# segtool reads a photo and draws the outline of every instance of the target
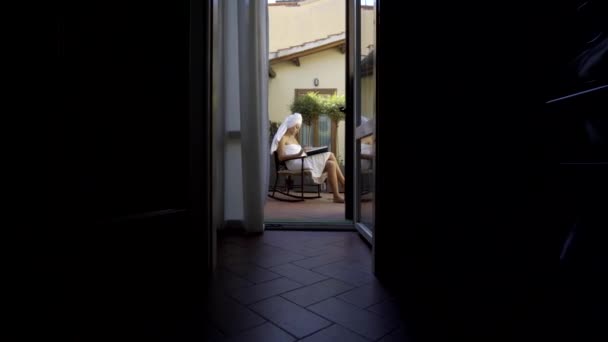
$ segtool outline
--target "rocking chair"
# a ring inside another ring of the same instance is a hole
[[[306,175],[311,175],[311,170],[304,168],[304,159],[308,156],[300,156],[287,159],[283,161],[279,160],[277,151],[273,152],[275,168],[275,178],[274,185],[270,190],[268,196],[277,200],[288,202],[298,202],[303,201],[306,199],[312,199],[321,198],[320,191],[320,184],[307,184],[307,186],[317,186],[317,196],[304,196],[304,179]],[[286,165],[285,162],[294,159],[301,159],[302,161],[300,170],[289,170]],[[292,176],[300,176],[300,184],[296,185],[293,181],[290,182]],[[300,195],[289,194],[290,190],[296,188],[300,189]],[[282,175],[284,179],[283,185],[279,187],[279,179]],[[291,197],[289,198],[282,198],[277,196],[276,193],[279,193],[284,196]]]

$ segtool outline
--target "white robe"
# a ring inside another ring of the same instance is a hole
[[[325,152],[305,157],[304,160],[304,168],[311,170],[312,178],[316,184],[320,184],[324,183],[327,177],[327,173],[324,173],[326,163],[330,156],[330,152]],[[293,159],[285,162],[288,169],[295,171],[301,170],[302,164],[302,159]],[[297,144],[284,144],[285,154],[290,155],[298,153],[301,149],[301,145]]]

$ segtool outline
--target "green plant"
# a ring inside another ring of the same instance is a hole
[[[321,97],[318,93],[310,92],[304,95],[296,97],[290,107],[291,113],[300,113],[302,116],[304,124],[310,125],[321,113],[322,108],[321,103]]]
[[[302,115],[304,124],[310,125],[319,115],[324,114],[328,115],[335,123],[344,120],[345,115],[341,110],[345,105],[345,96],[335,94],[328,97],[326,96],[322,96],[315,92],[310,92],[304,95],[296,97],[296,98],[290,106],[291,113],[299,113]]]
[[[323,113],[329,116],[331,120],[337,123],[345,119],[345,113],[340,109],[345,107],[345,95],[339,95],[335,94],[328,97],[321,99],[322,114]]]

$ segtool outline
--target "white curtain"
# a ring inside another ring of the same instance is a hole
[[[223,163],[223,187],[216,186],[215,191],[223,191],[224,223],[229,222],[243,226],[247,232],[261,232],[264,228],[264,206],[267,194],[268,170],[269,165],[267,85],[268,79],[267,0],[239,0],[237,1],[216,1],[217,10],[214,16],[214,108],[215,130],[219,129],[224,138],[215,140],[222,144],[224,158]]]

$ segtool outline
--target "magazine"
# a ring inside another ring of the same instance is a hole
[[[313,147],[309,149],[305,149],[306,154],[309,156],[321,153],[328,152],[328,146],[322,146],[320,147]]]

